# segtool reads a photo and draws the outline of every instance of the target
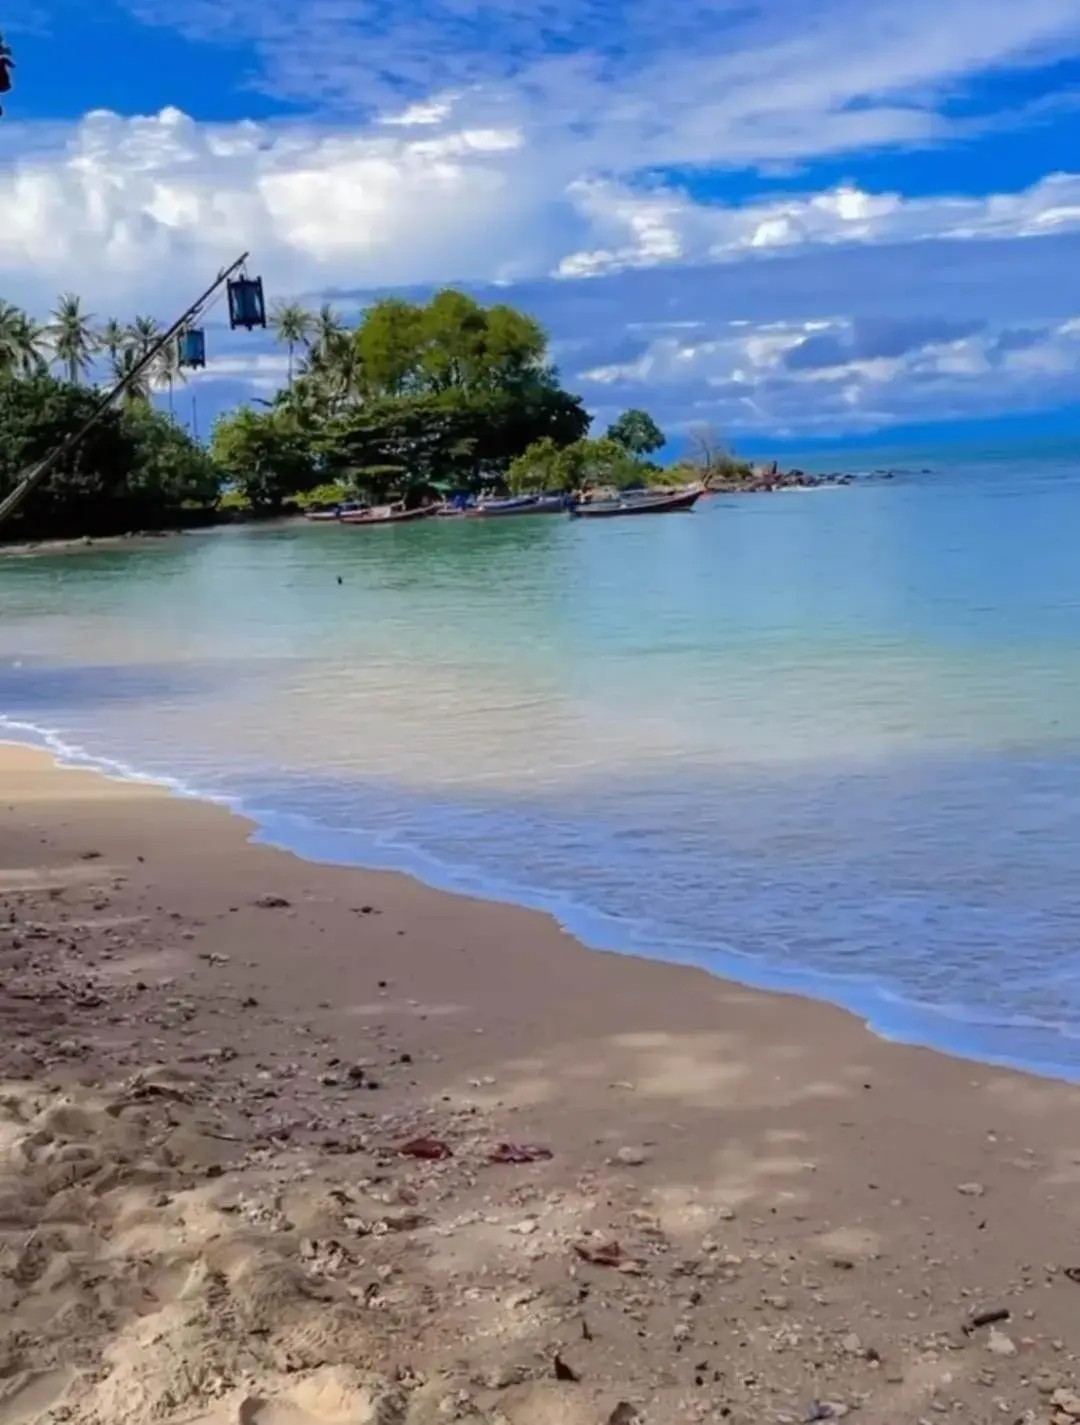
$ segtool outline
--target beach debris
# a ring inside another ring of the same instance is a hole
[[[1068,1267],[1063,1269],[1063,1275],[1075,1284],[1080,1284],[1080,1267]]]
[[[994,1325],[1011,1319],[1011,1312],[1008,1308],[1000,1307],[998,1308],[990,1308],[973,1313],[969,1322],[965,1323],[962,1329],[968,1336],[973,1331],[982,1327]]]
[[[650,1161],[651,1155],[645,1147],[636,1145],[627,1145],[618,1149],[616,1156],[617,1161],[624,1166],[641,1166]]]
[[[267,893],[257,898],[254,903],[258,908],[268,909],[287,908],[291,906],[291,902],[284,896],[274,893]]]
[[[639,1425],[641,1417],[636,1409],[629,1402],[621,1401],[616,1404],[608,1418],[607,1425]]]
[[[102,853],[97,850],[88,850],[80,854],[79,860],[90,861],[102,858]]]
[[[581,1381],[581,1376],[575,1369],[565,1362],[560,1354],[556,1353],[553,1362],[554,1377],[561,1382],[577,1383]]]
[[[574,1243],[573,1249],[577,1256],[592,1265],[616,1269],[629,1274],[640,1273],[643,1269],[642,1264],[627,1254],[616,1240],[594,1246],[588,1243]]]
[[[1051,1397],[1051,1404],[1063,1415],[1072,1419],[1080,1419],[1080,1394],[1073,1390],[1066,1387],[1056,1389]]]
[[[495,1164],[526,1164],[549,1160],[554,1156],[552,1150],[542,1145],[504,1142],[499,1144],[488,1154],[488,1161]]]
[[[422,1136],[410,1140],[399,1147],[398,1151],[401,1156],[409,1157],[421,1160],[434,1161],[446,1159],[453,1156],[453,1150],[445,1141],[432,1137]]]
[[[1010,1336],[995,1327],[991,1327],[985,1348],[992,1353],[1001,1356],[1013,1356],[1017,1354],[1018,1348],[1016,1344]]]
[[[956,1191],[963,1196],[974,1197],[978,1198],[984,1196],[985,1192],[985,1188],[982,1184],[975,1182],[970,1182],[957,1185]]]
[[[372,1230],[375,1235],[381,1236],[391,1232],[406,1232],[413,1231],[428,1225],[429,1218],[418,1212],[404,1212],[383,1217],[376,1222]]]

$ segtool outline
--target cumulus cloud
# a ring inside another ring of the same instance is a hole
[[[1023,191],[972,197],[905,198],[897,193],[871,194],[847,183],[825,192],[793,195],[737,206],[696,202],[674,190],[640,192],[611,182],[592,181],[573,184],[572,193],[592,229],[610,244],[569,254],[560,261],[557,275],[573,277],[602,275],[623,269],[680,261],[728,261],[809,244],[886,243],[943,238],[961,241],[1006,237],[1030,237],[1080,229],[1080,176],[1061,172],[1043,178]]]
[[[641,399],[644,392],[665,393],[668,419],[675,429],[708,420],[732,435],[839,435],[851,431],[876,432],[910,419],[959,419],[1043,408],[1080,399],[1080,319],[1073,318],[1020,332],[987,330],[979,323],[914,318],[869,324],[838,317],[827,321],[717,324],[687,335],[659,334],[631,361],[596,367],[580,374],[596,410],[608,413]]]
[[[207,273],[250,246],[274,290],[289,292],[457,281],[521,281],[553,273],[569,278],[692,262],[734,262],[839,246],[1045,237],[1080,230],[1080,175],[1054,174],[1018,193],[910,199],[849,186],[737,205],[706,204],[669,190],[636,191],[607,182],[569,178],[560,158],[539,151],[515,128],[449,127],[433,113],[400,113],[397,123],[354,134],[337,129],[253,124],[203,125],[170,108],[155,116],[126,119],[106,112],[91,114],[61,144],[40,141],[0,172],[0,271],[9,295],[39,306],[60,288],[77,285],[93,302],[143,305],[164,283],[200,286]]]
[[[423,0],[407,7],[345,0],[116,0],[146,22],[252,55],[256,85],[304,114],[292,123],[200,124],[171,107],[143,118],[94,112],[75,125],[6,126],[0,142],[0,292],[40,313],[64,287],[79,290],[96,312],[171,311],[215,269],[249,246],[273,296],[348,293],[357,305],[379,289],[451,282],[491,285],[547,320],[567,379],[584,379],[601,413],[629,392],[665,400],[673,421],[716,409],[750,429],[796,420],[888,423],[910,408],[968,401],[978,372],[984,390],[1023,402],[1037,381],[1070,390],[1076,341],[1067,328],[1080,231],[1080,175],[1052,174],[1020,191],[928,198],[851,183],[825,187],[812,181],[815,160],[938,144],[1027,122],[1063,98],[1050,90],[1022,112],[1005,112],[974,86],[981,77],[1080,54],[1077,0],[815,0],[689,0],[677,8],[661,0]],[[722,176],[752,170],[793,174],[790,194],[704,202],[664,176],[673,171]],[[247,356],[221,351],[203,382],[268,391],[282,372],[249,345]],[[56,22],[65,0],[39,0]]]
[[[206,127],[171,108],[156,116],[128,119],[106,112],[89,114],[61,146],[32,148],[0,172],[0,270],[11,295],[42,301],[63,286],[77,286],[96,301],[143,302],[163,285],[201,285],[207,273],[248,246],[257,249],[268,277],[279,291],[312,290],[345,282],[370,284],[505,277],[519,264],[543,265],[522,222],[534,207],[527,182],[510,193],[514,158],[523,140],[513,129],[466,128],[437,135],[411,129],[355,136],[330,130],[272,129],[249,123]]]

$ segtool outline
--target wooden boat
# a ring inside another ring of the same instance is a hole
[[[476,507],[475,514],[488,517],[556,513],[566,508],[566,500],[562,494],[554,495],[529,495],[516,497],[481,500]]]
[[[351,526],[386,525],[414,521],[426,518],[432,513],[432,508],[428,506],[406,509],[391,505],[355,512],[342,513],[339,518],[341,523]]]
[[[367,512],[370,507],[360,501],[349,501],[333,507],[312,509],[305,512],[305,519],[316,522],[338,522],[347,515],[354,515]]]
[[[640,494],[618,497],[614,499],[576,503],[568,510],[572,518],[606,518],[627,515],[655,514],[691,510],[702,493],[699,487],[663,494]]]

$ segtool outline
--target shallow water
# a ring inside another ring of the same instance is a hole
[[[591,942],[708,964],[718,971],[843,1002],[888,1034],[1080,1079],[1080,659],[1080,458],[984,459],[856,487],[709,501],[687,516],[582,525],[559,517],[356,530],[323,527],[211,532],[153,545],[7,561],[0,566],[0,709],[13,735],[224,799],[256,816],[266,838],[322,859],[400,866],[434,882],[546,906]]]

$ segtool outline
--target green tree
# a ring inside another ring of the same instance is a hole
[[[185,372],[180,362],[180,349],[179,340],[174,338],[163,345],[152,360],[150,367],[150,378],[152,387],[158,388],[165,387],[168,393],[168,404],[171,415],[174,409],[174,389],[177,384],[183,384],[186,380]]]
[[[313,319],[310,313],[297,302],[282,302],[277,304],[271,315],[272,326],[276,340],[286,345],[288,350],[288,386],[292,388],[294,369],[294,353],[297,346],[307,342],[313,328]]]
[[[135,352],[140,357],[146,354],[157,341],[161,333],[158,321],[153,317],[144,315],[135,317],[127,333],[126,345],[130,346]]]
[[[424,315],[421,307],[398,298],[385,298],[373,304],[367,311],[355,335],[355,339],[361,370],[362,389],[365,395],[382,396],[398,396],[417,386],[423,343]]]
[[[544,437],[530,446],[511,462],[507,477],[508,486],[513,493],[522,493],[567,491],[576,487],[580,471],[578,457],[580,443],[562,448],[549,437]]]
[[[163,509],[171,511],[193,506],[208,508],[217,504],[221,492],[222,474],[209,452],[171,419],[144,403],[124,413],[123,429],[134,445],[132,466],[128,484],[132,504],[141,506],[146,512],[143,522],[152,521],[156,512]]]
[[[111,363],[115,363],[120,351],[130,340],[129,328],[115,318],[110,318],[98,334],[98,345],[108,356]]]
[[[322,313],[302,367],[291,388],[278,396],[275,407],[289,410],[331,479],[359,480],[374,497],[393,489],[410,495],[423,486],[470,488],[503,481],[512,461],[534,442],[548,437],[557,446],[571,445],[586,435],[590,420],[579,399],[564,391],[547,357],[545,334],[534,319],[503,304],[486,308],[466,294],[447,289],[422,305],[390,297],[372,304],[353,333],[336,330],[332,310]]]
[[[420,314],[420,348],[416,376],[425,389],[437,392],[452,388],[473,389],[481,382],[485,369],[485,347],[487,331],[486,312],[474,299],[459,291],[447,289],[436,294]]]
[[[346,334],[347,330],[342,320],[331,304],[323,303],[310,321],[311,344],[314,351],[324,353],[333,349]]]
[[[640,458],[650,455],[665,445],[666,437],[649,414],[641,409],[630,409],[623,413],[608,429],[606,437],[620,445],[634,456]]]
[[[279,511],[287,498],[316,485],[318,477],[310,441],[298,425],[294,413],[286,406],[257,413],[249,407],[242,407],[239,411],[218,421],[214,428],[211,447],[216,464],[256,510],[271,512]]]
[[[111,410],[94,426],[86,437],[27,499],[12,527],[28,536],[59,536],[116,532],[175,523],[184,505],[213,503],[217,496],[218,476],[206,453],[171,421],[142,402],[122,411]],[[91,390],[40,374],[25,378],[0,378],[0,499],[10,492],[27,467],[34,465],[83,425],[100,398]]]
[[[556,382],[555,372],[547,363],[547,341],[543,329],[534,318],[507,305],[497,304],[487,310],[484,343],[484,375],[486,383],[494,389],[517,389],[527,385],[553,386]]]
[[[589,486],[609,486],[621,489],[647,483],[648,470],[619,443],[607,437],[581,441],[578,446],[581,471],[582,483]]]
[[[11,373],[29,376],[45,369],[45,334],[22,309],[0,300],[0,374]]]
[[[612,486],[624,489],[644,481],[645,468],[616,442],[607,438],[593,439],[584,438],[562,447],[548,437],[530,445],[510,466],[508,482],[514,492],[543,491],[569,491],[582,488]]]
[[[93,319],[83,311],[80,298],[72,293],[62,294],[52,315],[52,321],[47,330],[55,360],[61,363],[71,384],[78,385],[91,364],[93,355],[97,348],[97,340],[93,328]]]
[[[149,366],[145,366],[141,371],[137,369],[144,356],[135,346],[125,346],[112,361],[112,375],[115,382],[127,381],[122,399],[125,406],[144,405],[149,404],[151,393],[151,379]]]

